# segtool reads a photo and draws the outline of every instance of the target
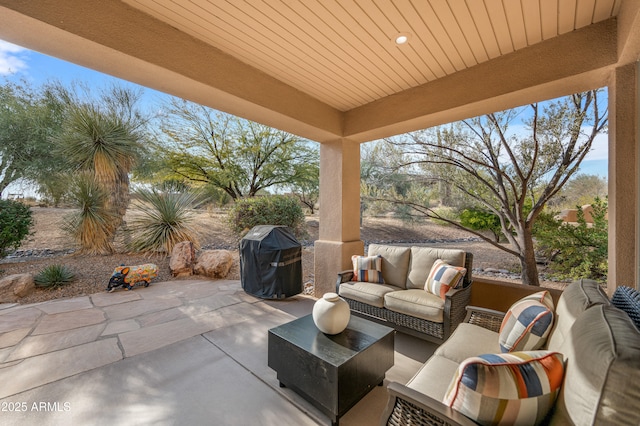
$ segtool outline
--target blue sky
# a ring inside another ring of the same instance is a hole
[[[122,84],[133,84],[89,69],[32,51],[0,40],[0,78],[6,78],[12,81],[24,79],[36,86],[50,80],[58,80],[67,85],[74,81],[80,81],[87,82],[98,87],[104,87],[113,82],[118,82]],[[591,152],[581,165],[580,173],[593,174],[603,177],[608,177],[607,163],[608,153],[607,134],[601,134],[595,140]],[[143,101],[149,105],[158,104],[169,96],[145,87],[145,92]]]
[[[0,79],[5,78],[11,81],[18,81],[23,79],[36,86],[52,80],[58,80],[67,87],[74,81],[86,82],[96,87],[107,87],[112,83],[116,82],[122,85],[130,85],[135,88],[140,86],[102,73],[33,51],[0,40]],[[145,87],[143,101],[147,105],[157,105],[171,96]]]

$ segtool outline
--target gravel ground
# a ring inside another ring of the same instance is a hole
[[[76,254],[73,245],[60,230],[60,219],[71,211],[67,209],[33,207],[33,214],[35,222],[32,234],[14,255],[0,261],[0,278],[12,274],[29,272],[35,275],[46,266],[53,264],[64,264],[76,274],[76,280],[67,286],[55,289],[38,289],[31,295],[20,300],[22,304],[34,303],[48,300],[86,295],[104,291],[114,268],[121,264],[134,265],[144,263],[154,263],[158,265],[159,274],[154,283],[174,279],[169,275],[169,257],[121,253],[105,256],[92,256]],[[417,244],[464,249],[474,253],[474,276],[482,275],[517,282],[517,276],[511,272],[518,270],[518,262],[514,257],[491,245],[480,241],[472,235],[456,228],[441,226],[430,222],[408,225],[397,219],[365,217],[362,224],[361,237],[366,243]],[[234,263],[227,279],[239,279],[238,241],[227,227],[225,215],[221,212],[200,210],[195,212],[194,220],[200,231],[200,242],[202,249],[226,249],[232,251]],[[306,292],[312,292],[314,258],[313,243],[318,237],[318,219],[310,216],[307,220],[308,238],[303,241],[302,269]],[[563,283],[543,282],[545,286],[563,288]],[[134,217],[134,213],[128,213],[125,219],[130,222]],[[201,279],[197,276],[180,279]],[[117,248],[122,249],[122,245],[118,243]]]

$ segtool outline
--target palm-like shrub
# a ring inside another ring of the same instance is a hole
[[[107,204],[112,211],[101,219],[114,222],[102,228],[110,231],[110,241],[114,240],[116,230],[121,225],[129,203],[129,174],[144,149],[141,143],[144,136],[145,117],[141,115],[136,105],[140,97],[140,92],[132,91],[114,86],[101,94],[99,101],[92,100],[89,92],[80,93],[63,91],[62,96],[67,102],[62,130],[54,139],[57,144],[57,148],[72,169],[89,173],[104,190],[108,199]],[[103,251],[100,247],[94,251]],[[104,244],[100,239],[99,244]]]
[[[93,172],[95,179],[106,189],[112,205],[120,219],[124,216],[129,200],[129,182],[128,175],[136,160],[139,147],[139,135],[129,124],[116,114],[102,111],[91,105],[79,105],[70,109],[65,125],[65,129],[60,137],[62,152],[69,163],[76,165],[81,169]]]
[[[132,242],[127,246],[131,251],[142,252],[157,252],[170,254],[176,244],[183,241],[191,241],[198,247],[197,231],[192,225],[193,216],[191,210],[198,197],[198,193],[185,193],[163,192],[154,189],[150,190],[142,189],[135,192],[138,198],[134,206],[142,215],[130,221],[130,228],[133,234]]]
[[[113,252],[112,242],[116,224],[116,216],[113,209],[109,207],[107,193],[99,183],[90,175],[82,174],[75,181],[71,191],[70,197],[73,203],[78,207],[78,211],[64,217],[63,227],[81,247],[81,252],[89,254],[109,254]]]
[[[76,278],[73,272],[63,265],[58,264],[54,264],[46,267],[37,274],[34,278],[35,285],[38,287],[51,288],[65,285],[71,282]]]

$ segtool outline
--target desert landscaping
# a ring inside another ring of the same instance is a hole
[[[75,280],[66,286],[50,289],[36,288],[30,295],[17,299],[18,304],[26,304],[104,292],[115,267],[122,264],[133,265],[152,263],[158,265],[158,275],[151,284],[172,280],[203,279],[199,276],[175,278],[171,276],[168,256],[121,253],[105,256],[93,256],[76,254],[74,245],[61,229],[61,220],[71,209],[44,207],[32,207],[34,222],[31,234],[15,253],[0,261],[0,279],[15,274],[30,273],[34,275],[50,264],[63,264],[75,274]],[[464,231],[448,226],[439,225],[429,221],[416,224],[409,224],[394,218],[365,216],[362,221],[361,236],[365,243],[418,244],[465,249],[474,254],[474,276],[485,276],[517,282],[518,262],[516,258]],[[227,279],[240,279],[239,270],[238,239],[228,227],[224,210],[194,210],[193,221],[199,232],[200,250],[229,250],[234,260]],[[306,292],[311,294],[313,283],[313,241],[318,238],[318,216],[306,216],[308,238],[300,241],[303,245],[303,280]],[[543,281],[542,286],[563,287],[564,283]],[[135,213],[129,211],[125,219],[130,220]]]

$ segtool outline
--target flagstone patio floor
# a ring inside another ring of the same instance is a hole
[[[126,424],[182,425],[188,424],[243,425],[305,425],[330,424],[329,419],[292,391],[278,386],[277,374],[267,366],[267,337],[269,329],[310,313],[316,299],[302,294],[285,300],[263,300],[244,293],[239,281],[222,280],[184,281],[154,283],[150,287],[28,305],[0,305],[0,424],[5,425],[103,425]],[[395,364],[384,379],[406,383],[436,348],[432,344],[398,333],[396,337]],[[340,420],[342,426],[377,424],[387,399],[385,386],[373,390]]]

